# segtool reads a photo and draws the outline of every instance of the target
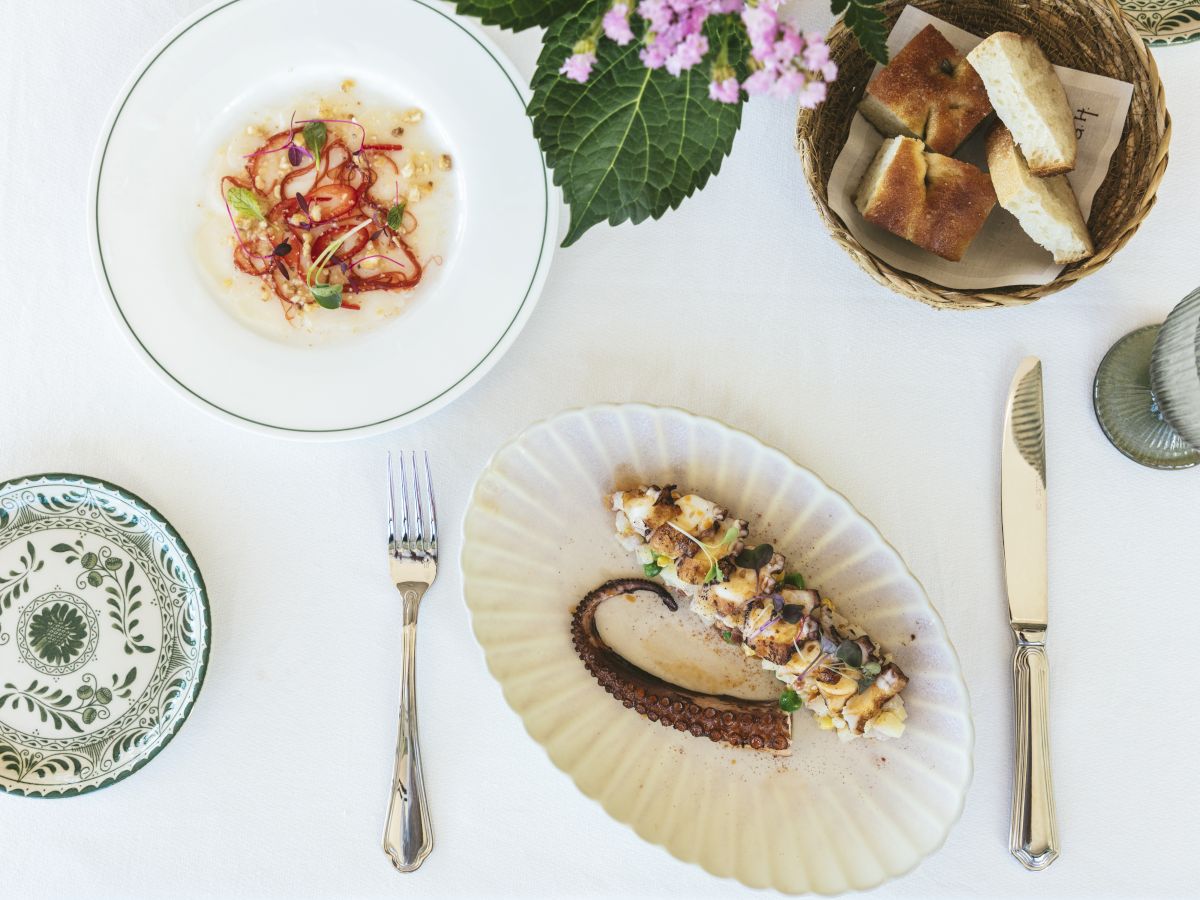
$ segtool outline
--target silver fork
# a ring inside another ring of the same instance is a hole
[[[388,560],[391,579],[402,596],[403,606],[402,668],[398,735],[393,780],[382,846],[395,868],[402,872],[411,872],[419,867],[432,849],[433,837],[422,776],[418,732],[415,671],[417,617],[420,601],[436,575],[437,551],[437,530],[436,507],[427,451],[424,455],[425,487],[423,491],[415,451],[408,456],[410,465],[406,466],[404,453],[400,453],[400,483],[402,502],[399,512],[400,533],[396,531],[397,513],[392,459],[388,453]]]

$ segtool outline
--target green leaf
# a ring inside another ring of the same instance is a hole
[[[319,165],[321,153],[327,141],[327,129],[325,123],[320,121],[312,121],[305,124],[302,133],[306,147],[313,155],[315,164]]]
[[[836,657],[843,662],[852,667],[857,668],[861,666],[863,661],[862,649],[856,642],[849,640],[844,640],[839,645],[835,653]]]
[[[94,722],[98,715],[96,707],[89,707],[84,709],[83,710],[81,716],[82,720],[85,725],[89,725]]]
[[[590,81],[582,85],[564,78],[558,70],[590,23],[608,8],[607,0],[592,0],[554,22],[547,31],[532,84],[534,95],[529,108],[536,136],[571,209],[571,223],[563,245],[570,246],[597,223],[640,222],[650,217],[658,218],[706,184],[729,152],[741,120],[741,104],[723,104],[708,100],[709,65],[699,64],[676,78],[663,69],[648,70],[639,59],[637,41],[621,47],[610,41],[601,41]],[[718,16],[705,25],[713,47],[720,45]],[[739,60],[743,55],[740,46],[730,46],[730,57]]]
[[[457,0],[456,5],[458,14],[480,18],[484,24],[495,25],[518,32],[531,27],[547,27],[557,19],[569,13],[576,7],[578,0]]]
[[[342,302],[342,284],[314,284],[310,286],[310,290],[315,300],[323,307],[327,309],[336,309],[340,307]]]
[[[795,690],[788,688],[780,697],[778,702],[781,709],[786,712],[794,712],[803,707],[803,700]]]
[[[387,227],[394,231],[398,230],[402,224],[405,207],[405,202],[398,202],[391,207],[388,212],[386,221]]]
[[[743,549],[735,558],[735,564],[742,568],[758,570],[770,561],[774,553],[772,545],[768,544],[762,544],[752,548]]]
[[[854,33],[864,51],[875,61],[886,64],[888,60],[888,52],[886,44],[888,31],[882,7],[883,0],[832,0],[832,10],[835,16],[844,14],[846,26]]]
[[[662,567],[655,562],[652,562],[643,564],[643,571],[646,577],[651,578],[657,576],[662,571]]]
[[[63,543],[52,545],[52,552],[69,553],[73,551],[73,549],[70,545]]]
[[[787,574],[783,580],[783,585],[794,587],[803,590],[805,586],[804,576],[800,573],[796,572]]]
[[[237,186],[229,187],[226,197],[229,204],[235,212],[245,217],[265,221],[265,216],[262,211],[258,198],[252,191]]]
[[[733,643],[733,636],[732,631],[728,630],[724,630],[721,634],[723,640],[728,643]]]

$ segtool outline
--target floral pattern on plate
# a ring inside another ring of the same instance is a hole
[[[1189,43],[1200,38],[1200,4],[1191,0],[1120,0],[1120,4],[1127,16],[1132,19],[1148,44],[1153,47]]]
[[[133,494],[101,481],[72,475],[41,475],[0,483],[0,790],[28,796],[73,796],[112,784],[142,767],[171,739],[189,713],[203,679],[209,650],[209,613],[202,577],[182,539],[160,515]]]

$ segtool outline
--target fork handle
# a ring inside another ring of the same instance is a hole
[[[383,848],[397,871],[410,872],[419,868],[432,849],[433,839],[422,774],[419,745],[416,691],[416,630],[420,591],[406,586],[400,586],[403,599],[402,666],[398,734],[392,787],[383,840]]]
[[[1039,639],[1031,641],[1019,635],[1013,656],[1013,683],[1015,726],[1015,744],[1010,843],[1010,851],[1028,869],[1036,871],[1046,868],[1058,857],[1060,849],[1056,819],[1051,770],[1049,728],[1049,668],[1044,646]]]

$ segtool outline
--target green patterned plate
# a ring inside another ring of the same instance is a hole
[[[1192,0],[1119,0],[1124,12],[1133,20],[1146,42],[1152,47],[1167,46],[1189,43],[1200,39],[1200,4]]]
[[[182,539],[162,516],[136,496],[107,482],[76,475],[46,474],[0,483],[0,790],[26,796],[51,797],[74,796],[107,786],[139,770],[171,740],[186,718],[201,687],[208,660],[210,631],[208,603],[201,574]]]

